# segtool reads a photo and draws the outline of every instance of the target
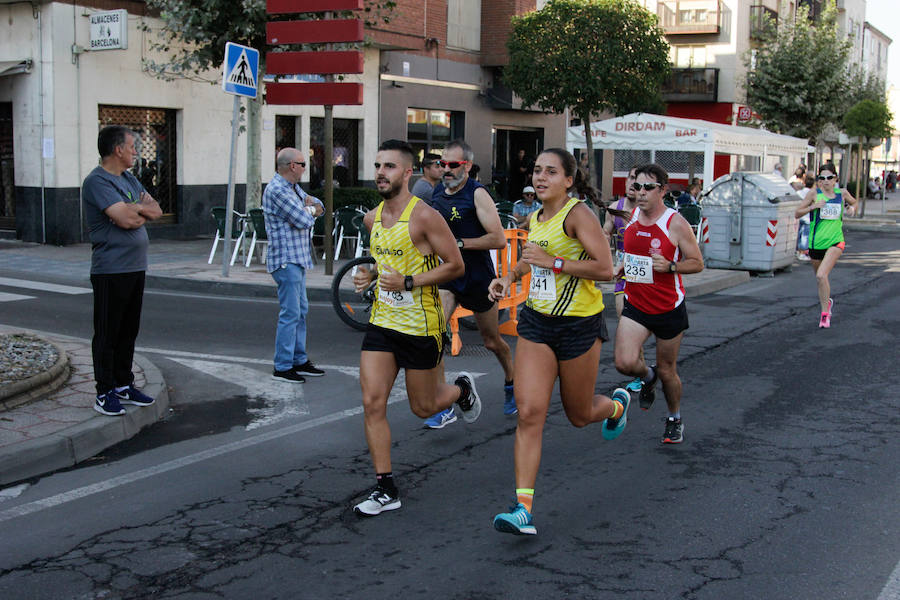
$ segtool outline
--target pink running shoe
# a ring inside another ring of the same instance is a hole
[[[822,313],[821,316],[819,326],[821,328],[830,328],[830,321],[831,315],[828,313]]]

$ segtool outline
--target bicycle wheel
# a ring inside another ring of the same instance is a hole
[[[376,292],[376,285],[374,281],[361,292],[356,291],[353,279],[357,267],[364,265],[370,269],[374,268],[375,258],[370,256],[364,256],[353,259],[342,266],[334,276],[332,284],[332,303],[335,310],[342,321],[355,329],[362,331],[367,328]]]

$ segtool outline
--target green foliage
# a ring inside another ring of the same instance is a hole
[[[843,121],[844,130],[850,136],[860,136],[871,138],[880,139],[891,136],[892,131],[891,122],[893,117],[890,110],[884,101],[878,102],[868,99],[859,102],[849,109],[844,116]]]
[[[508,41],[509,63],[505,70],[504,81],[521,98],[526,106],[537,106],[544,110],[560,113],[567,108],[584,120],[601,111],[609,111],[618,115],[661,108],[660,87],[670,72],[667,44],[655,17],[633,0],[550,0],[542,10],[513,17],[511,34]]]
[[[876,73],[868,73],[865,68],[860,65],[856,64],[849,71],[847,87],[850,98],[846,105],[852,105],[862,100],[868,99],[877,102],[886,102],[886,93],[885,82],[877,77]]]
[[[378,192],[374,188],[358,187],[335,187],[333,190],[333,206],[335,210],[345,206],[363,206],[369,209],[374,208],[381,202],[382,198]],[[324,199],[324,190],[321,188],[310,192],[311,195],[320,199]]]
[[[839,35],[836,23],[836,11],[833,0],[826,7],[817,23],[809,22],[807,8],[799,7],[795,18],[782,25],[772,39],[757,50],[755,56],[749,54],[744,58],[748,69],[745,85],[748,104],[759,114],[763,125],[772,131],[804,138],[816,138],[828,122],[838,122],[848,100],[848,57],[851,43]]]

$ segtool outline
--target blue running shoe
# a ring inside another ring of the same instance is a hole
[[[451,407],[432,416],[425,420],[424,424],[426,428],[439,429],[458,420],[453,408]]]
[[[504,385],[505,400],[504,403],[504,415],[514,415],[518,413],[514,395],[514,385]]]
[[[620,401],[624,408],[622,415],[617,419],[608,418],[603,421],[602,426],[602,437],[607,440],[612,440],[616,438],[621,434],[625,427],[627,422],[627,412],[630,401],[630,394],[624,388],[617,388],[612,395],[612,399]]]
[[[141,407],[150,406],[155,402],[155,399],[145,394],[136,388],[135,388],[133,384],[128,386],[125,390],[117,391],[116,394],[121,404],[128,404]]]
[[[500,532],[509,533],[517,535],[536,535],[536,529],[533,523],[532,515],[528,511],[520,502],[510,507],[510,512],[497,514],[492,522],[495,529]]]
[[[109,416],[120,416],[126,414],[126,410],[122,406],[116,393],[113,389],[108,392],[97,396],[93,407],[98,413]]]
[[[639,392],[642,388],[643,382],[640,377],[636,377],[633,381],[629,382],[625,387],[626,390],[635,392]]]

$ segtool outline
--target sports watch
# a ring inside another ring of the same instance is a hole
[[[562,257],[555,257],[553,263],[552,270],[554,274],[560,274],[562,271],[564,260]]]
[[[412,290],[414,286],[414,282],[413,277],[412,275],[406,275],[404,279],[404,287],[406,291],[410,291]]]
[[[462,238],[457,238],[457,246],[461,249],[465,248],[464,247],[464,242]]]
[[[669,267],[669,272],[672,273],[676,273],[677,271],[677,263],[673,261],[671,261]]]

